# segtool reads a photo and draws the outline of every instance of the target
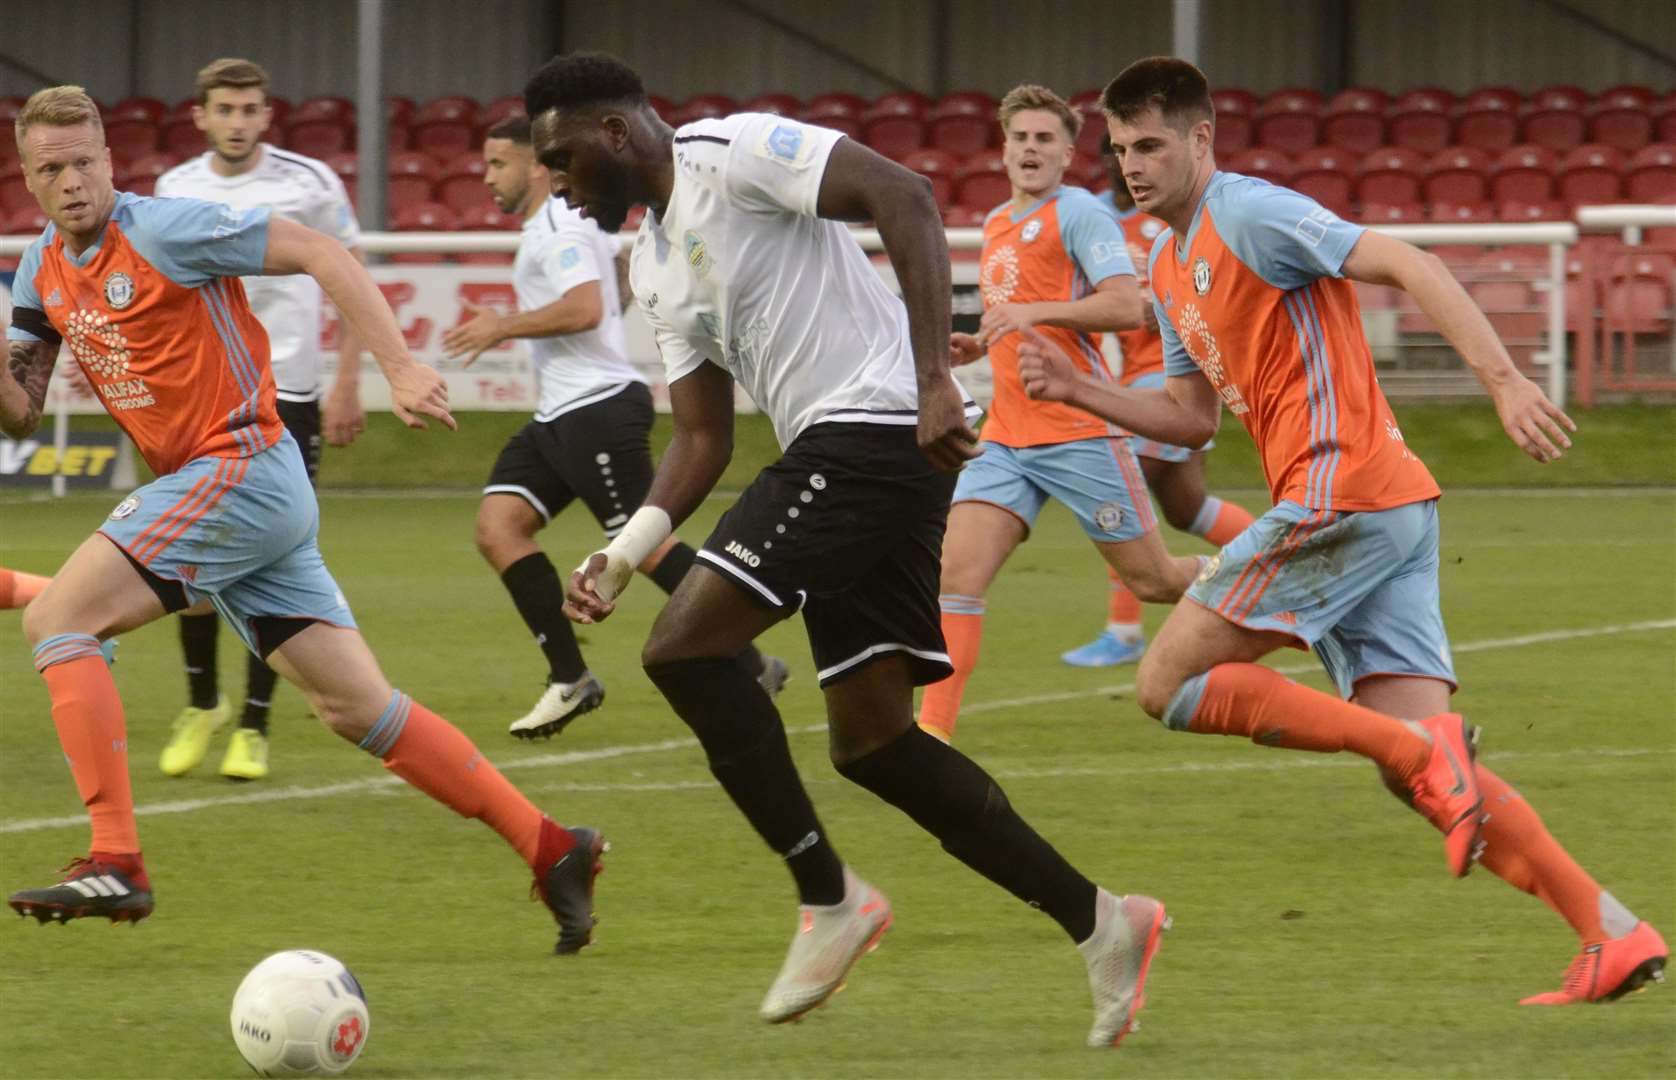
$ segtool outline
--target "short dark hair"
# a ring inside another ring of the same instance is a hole
[[[520,114],[512,114],[502,119],[490,127],[485,134],[485,139],[505,139],[520,145],[528,146],[532,144],[531,122],[527,116]]]
[[[1100,138],[1099,147],[1099,154],[1102,156],[1109,156],[1115,153],[1109,132],[1103,132]]]
[[[1105,87],[1100,100],[1102,111],[1121,122],[1131,121],[1149,108],[1158,108],[1166,123],[1182,129],[1204,120],[1214,121],[1214,109],[1205,75],[1191,63],[1174,57],[1150,57],[1133,62]]]
[[[626,102],[632,104],[645,104],[647,100],[643,84],[638,74],[617,57],[601,52],[574,52],[556,56],[536,72],[527,82],[524,93],[526,113],[533,118],[553,108],[567,108],[602,103]]]

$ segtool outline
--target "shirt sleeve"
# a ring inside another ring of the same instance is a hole
[[[1341,277],[1344,261],[1366,228],[1346,222],[1311,198],[1289,189],[1245,178],[1227,184],[1213,209],[1218,234],[1241,261],[1274,287],[1289,291],[1324,277]]]
[[[335,173],[327,170],[324,175],[326,185],[317,204],[312,227],[335,238],[347,248],[355,249],[360,243],[360,228],[346,190],[340,177]]]
[[[739,128],[730,148],[727,172],[723,180],[726,197],[744,209],[769,212],[790,212],[815,217],[822,177],[833,148],[843,136],[842,132],[766,114],[754,117]]]
[[[1094,197],[1078,192],[1061,198],[1059,220],[1064,246],[1089,282],[1096,285],[1107,278],[1122,275],[1136,276],[1136,272],[1122,229],[1113,215],[1106,211]]]
[[[267,245],[270,210],[264,206],[243,212],[219,203],[187,198],[152,198],[135,201],[128,229],[129,239],[143,256],[172,280],[185,287],[196,287],[218,278],[261,275]]]
[[[584,221],[562,223],[545,243],[545,248],[540,257],[540,267],[559,297],[580,285],[601,280],[603,276],[596,253],[590,226]]]
[[[710,354],[716,350],[715,343],[706,339],[694,338],[679,334],[660,326],[654,326],[654,337],[664,365],[666,384],[671,385],[695,371],[710,359]]]
[[[40,268],[40,241],[35,241],[24,253],[12,284],[11,295],[12,307],[11,318],[5,334],[7,340],[30,342],[44,342],[55,345],[61,343],[62,337],[49,321],[35,286],[34,279]]]

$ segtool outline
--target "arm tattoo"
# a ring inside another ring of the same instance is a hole
[[[48,384],[55,365],[59,349],[58,343],[11,341],[8,366],[11,378],[22,391],[23,400],[18,403],[10,393],[0,399],[0,417],[7,435],[20,438],[32,433],[38,428],[44,406]]]

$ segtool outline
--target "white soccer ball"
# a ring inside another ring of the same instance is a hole
[[[341,1074],[357,1059],[370,1032],[370,1018],[361,984],[341,962],[321,952],[291,949],[268,956],[248,973],[235,993],[231,1013],[231,1031],[240,1054],[259,1076],[273,1077]]]

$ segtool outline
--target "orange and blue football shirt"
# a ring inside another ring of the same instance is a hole
[[[1218,171],[1209,182],[1185,238],[1166,229],[1154,244],[1148,270],[1164,347],[1166,376],[1202,373],[1254,438],[1274,502],[1291,501],[1314,510],[1359,511],[1381,510],[1439,497],[1440,490],[1424,464],[1408,448],[1377,382],[1353,287],[1342,275],[1342,264],[1365,229],[1343,221],[1308,197],[1251,177]]]
[[[66,342],[106,409],[134,441],[150,468],[161,477],[200,457],[245,458],[277,444],[284,429],[277,415],[267,334],[250,310],[239,276],[260,274],[268,238],[269,210],[236,211],[224,205],[192,199],[149,198],[120,193],[99,241],[79,256],[71,255],[52,225],[24,252],[13,287],[14,315],[9,340]]]
[[[992,211],[985,222],[979,286],[985,309],[1006,303],[1058,302],[1080,300],[1108,277],[1136,273],[1121,231],[1108,211],[1087,190],[1063,185],[1029,208],[1015,212],[1010,202]],[[994,395],[981,438],[1012,447],[1027,447],[1122,434],[1121,429],[1064,403],[1031,401],[1025,394],[1018,372],[1019,335],[1009,334],[987,346],[993,373]],[[1096,336],[1064,328],[1042,325],[1035,328],[1071,356],[1083,373],[1107,380],[1111,378]]]
[[[1114,333],[1122,351],[1121,384],[1127,386],[1146,376],[1162,373],[1164,368],[1163,345],[1159,331],[1145,327]],[[1166,227],[1161,221],[1132,207],[1126,211],[1117,210],[1114,205],[1109,208],[1115,216],[1122,231],[1131,257],[1138,270],[1147,267],[1151,249],[1157,237]],[[1143,270],[1140,285],[1144,291],[1149,285]]]

